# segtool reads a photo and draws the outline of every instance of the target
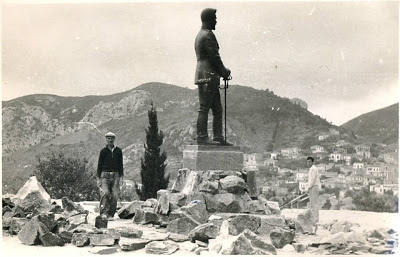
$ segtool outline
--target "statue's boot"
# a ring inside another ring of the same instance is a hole
[[[213,141],[211,140],[207,137],[208,138],[198,138],[197,141],[198,145],[214,145],[218,146],[221,144],[217,141]]]
[[[221,146],[233,146],[233,144],[228,142],[223,139],[218,138],[214,138],[213,141],[215,142],[219,142]]]

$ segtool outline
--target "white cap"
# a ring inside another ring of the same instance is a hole
[[[115,139],[116,135],[114,134],[115,133],[109,132],[105,134],[105,137],[114,137]]]

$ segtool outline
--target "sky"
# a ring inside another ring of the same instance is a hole
[[[388,106],[399,101],[398,61],[399,27],[399,3],[395,1],[387,2],[273,2],[177,2],[161,3],[153,2],[107,3],[39,4],[15,4],[22,1],[9,1],[3,2],[2,31],[2,100],[6,101],[29,94],[52,94],[64,96],[106,95],[126,91],[147,82],[162,82],[195,89],[193,82],[196,63],[194,40],[201,26],[200,13],[203,8],[212,7],[217,9],[217,26],[214,32],[220,45],[220,54],[226,67],[231,68],[233,80],[229,83],[261,89],[268,89],[282,97],[299,98],[307,102],[309,110],[338,126],[361,114]]]

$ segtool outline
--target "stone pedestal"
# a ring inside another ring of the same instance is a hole
[[[243,169],[243,153],[238,146],[223,146],[201,145],[186,145],[183,151],[183,168],[187,168],[193,170],[199,171],[214,170],[228,170],[239,171]]]

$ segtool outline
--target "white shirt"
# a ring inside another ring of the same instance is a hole
[[[319,174],[318,168],[314,165],[312,165],[309,170],[308,179],[308,188],[312,188],[310,187],[317,185],[319,187],[320,187],[320,183]]]

